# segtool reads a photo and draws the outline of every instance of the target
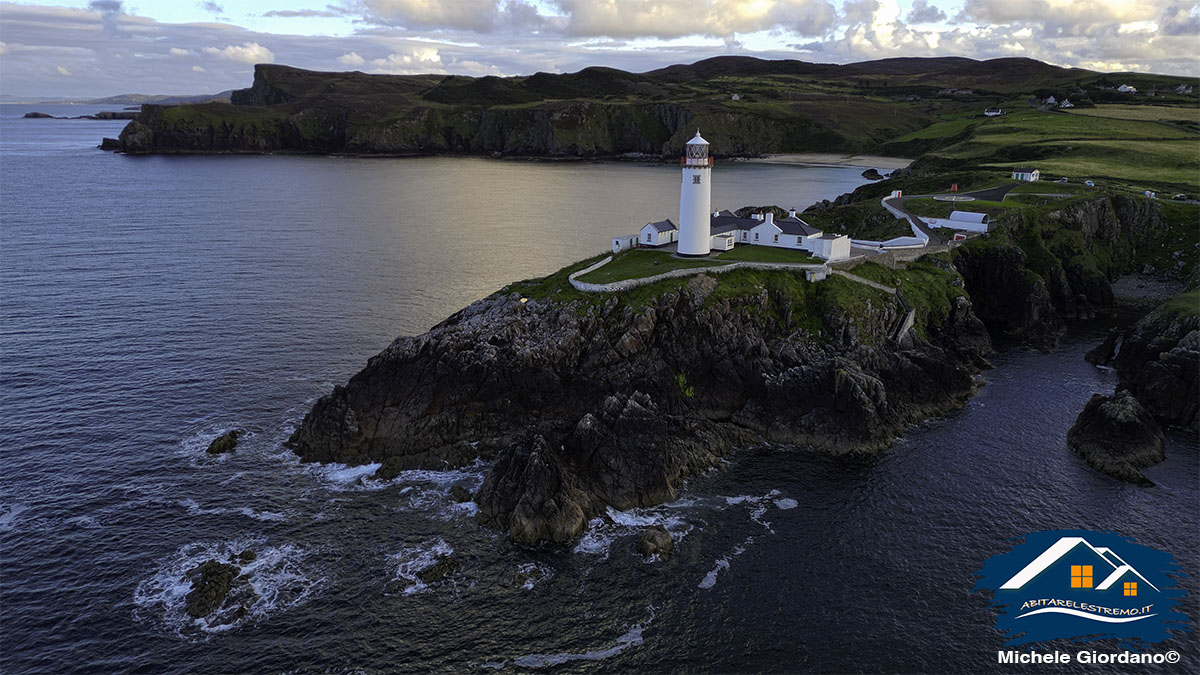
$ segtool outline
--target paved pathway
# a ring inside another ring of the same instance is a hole
[[[922,198],[930,198],[943,195],[925,194],[923,195],[905,195],[901,197],[883,200],[883,205],[895,215],[899,212],[898,218],[905,217],[924,234],[929,238],[929,245],[936,245],[944,243],[923,221],[905,208],[905,204],[909,199]],[[968,196],[973,197],[977,200],[992,201],[1002,201],[1009,192],[1020,184],[1015,182],[1003,186],[970,192],[955,193],[959,196]]]

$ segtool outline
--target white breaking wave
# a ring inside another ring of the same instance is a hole
[[[576,553],[600,556],[607,559],[611,545],[618,538],[635,534],[647,527],[658,525],[667,528],[676,544],[690,533],[695,527],[679,511],[694,504],[692,500],[680,500],[675,502],[652,507],[631,509],[627,511],[619,511],[611,507],[607,508],[607,518],[599,517],[589,521],[587,529],[573,550]]]
[[[654,620],[655,608],[651,605],[647,620],[633,625],[610,646],[585,652],[568,652],[549,654],[531,654],[513,659],[512,662],[516,667],[537,669],[548,668],[575,661],[600,661],[621,653],[630,648],[642,645],[644,629]],[[483,666],[498,669],[503,668],[508,662],[489,662]]]
[[[137,608],[135,615],[160,621],[178,635],[186,637],[198,633],[207,634],[225,631],[299,605],[309,599],[325,581],[305,562],[311,551],[295,545],[266,546],[263,539],[245,539],[214,543],[193,543],[182,546],[176,553],[161,563],[152,575],[137,585],[132,598]],[[230,562],[231,557],[247,549],[254,551],[256,559],[246,564],[234,562],[249,579],[249,583],[258,597],[251,604],[246,617],[225,625],[210,625],[207,618],[194,619],[186,613],[186,597],[191,589],[191,583],[186,577],[188,571],[209,560]]]
[[[279,522],[287,520],[287,514],[269,511],[258,511],[248,506],[236,507],[224,507],[202,508],[194,499],[186,498],[178,501],[179,505],[187,509],[188,513],[192,515],[211,515],[240,514],[253,519],[266,522]]]
[[[1067,608],[1049,607],[1036,610],[1018,616],[1015,618],[1024,618],[1030,616],[1049,613],[1056,613],[1069,615],[1096,621],[1108,623],[1127,623],[1156,616],[1156,614],[1150,614],[1134,617],[1108,617],[1091,614],[1078,610]]]
[[[414,546],[402,548],[399,552],[388,557],[389,561],[395,566],[393,580],[406,584],[403,594],[409,595],[426,591],[430,587],[419,578],[419,573],[436,564],[439,558],[450,556],[454,551],[453,547],[442,538],[437,539]]]
[[[520,564],[517,569],[518,574],[524,575],[526,578],[521,588],[525,590],[532,590],[536,585],[548,580],[554,576],[555,572],[551,567],[535,562],[526,563]]]

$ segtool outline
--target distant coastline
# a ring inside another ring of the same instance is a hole
[[[760,163],[787,165],[811,165],[857,167],[894,170],[908,167],[915,159],[872,155],[850,155],[831,153],[813,153],[768,155],[756,158],[749,158],[744,161]]]

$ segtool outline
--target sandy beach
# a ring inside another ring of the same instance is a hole
[[[912,163],[913,159],[867,155],[846,155],[827,153],[807,153],[805,154],[788,154],[774,155],[746,160],[754,162],[780,164],[843,166],[849,166],[890,170],[906,167]]]

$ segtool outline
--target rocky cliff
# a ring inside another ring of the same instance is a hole
[[[1127,333],[1113,362],[1119,376],[1118,390],[1111,396],[1096,396],[1079,416],[1068,437],[1069,445],[1094,467],[1112,476],[1144,485],[1153,484],[1138,470],[1164,460],[1162,426],[1176,425],[1200,432],[1200,291],[1194,290],[1172,298],[1138,321]]]
[[[955,285],[957,274],[947,265],[923,272],[940,278],[935,296],[909,299],[919,308],[917,324],[904,335],[894,335],[909,308],[897,297],[837,276],[812,285],[789,273],[740,270],[715,277],[705,275],[660,283],[620,296],[584,296],[562,289],[561,277],[515,286],[469,306],[421,336],[399,338],[349,381],[318,401],[288,443],[306,461],[381,462],[383,476],[411,467],[462,465],[482,456],[496,459],[477,497],[481,520],[525,544],[566,541],[580,534],[589,518],[611,506],[620,510],[673,500],[685,478],[713,466],[736,448],[769,441],[795,444],[837,454],[883,449],[909,423],[949,410],[975,391],[973,372],[991,347],[987,332]]]
[[[691,80],[684,73],[634,74],[599,67],[561,76],[541,73],[528,77],[389,76],[358,73],[322,73],[266,64],[256,66],[252,87],[232,93],[231,102],[168,106],[144,105],[143,114],[108,146],[127,153],[251,153],[280,152],[376,154],[483,154],[560,157],[592,157],[625,155],[678,156],[697,126],[703,128],[716,156],[742,156],[786,152],[845,152],[866,150],[889,138],[927,126],[933,119],[924,111],[869,98],[848,101],[845,96],[824,93],[806,76],[783,69],[776,79],[742,81],[746,88],[737,99],[702,74]]]
[[[997,219],[993,234],[955,250],[955,264],[962,274],[978,314],[996,333],[1042,350],[1055,345],[1068,320],[1093,318],[1113,305],[1112,280],[1135,269],[1141,252],[1165,236],[1169,227],[1157,202],[1120,195],[1110,195],[1065,201],[1039,209],[1013,210]]]

